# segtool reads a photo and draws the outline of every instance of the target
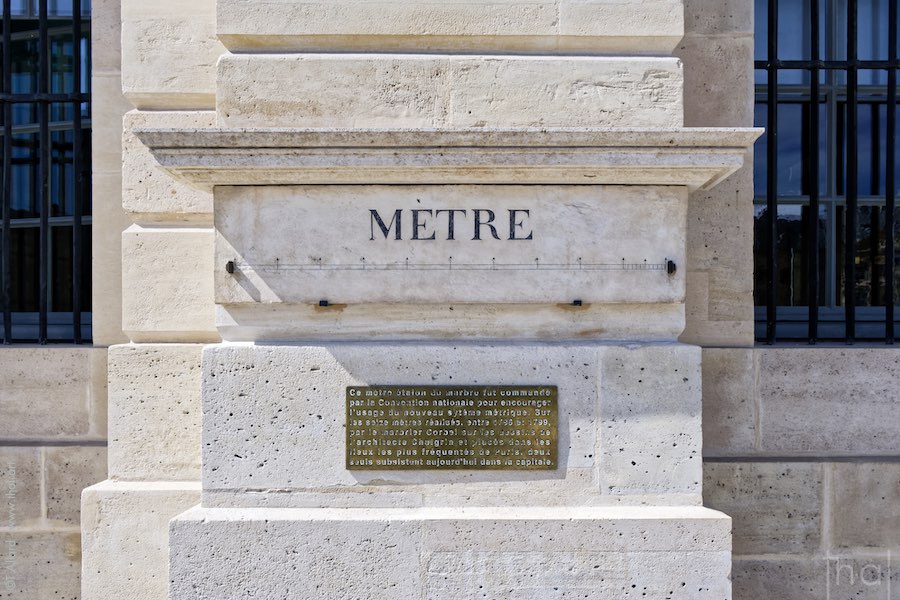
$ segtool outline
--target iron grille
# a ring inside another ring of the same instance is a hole
[[[3,0],[0,108],[2,207],[2,232],[0,236],[0,303],[3,342],[67,342],[82,343],[90,341],[90,214],[90,0]]]
[[[766,126],[767,133],[757,148],[757,212],[756,265],[757,339],[771,344],[779,340],[805,340],[812,344],[822,340],[878,340],[892,344],[895,338],[897,291],[895,195],[896,188],[897,25],[897,0],[863,0],[863,12],[859,0],[757,0],[757,123]],[[782,160],[797,167],[793,184],[787,184]],[[865,24],[861,46],[860,18]],[[860,115],[865,116],[865,127],[860,127]],[[790,147],[799,158],[794,164]]]

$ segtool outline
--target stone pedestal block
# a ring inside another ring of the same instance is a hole
[[[700,348],[675,344],[366,344],[356,343],[313,346],[226,344],[206,346],[203,357],[203,472],[204,504],[210,506],[391,506],[452,505],[462,499],[481,505],[512,505],[547,504],[699,504],[701,495]],[[345,387],[382,384],[412,385],[555,385],[559,395],[558,428],[559,468],[549,471],[350,471],[345,468],[346,436]]]
[[[454,600],[462,598],[545,600],[553,598],[666,598],[674,600],[730,598],[730,519],[721,513],[699,507],[642,508],[470,508],[360,509],[192,509],[171,522],[171,600],[235,600],[248,597],[305,599],[334,598],[364,598],[368,600]]]

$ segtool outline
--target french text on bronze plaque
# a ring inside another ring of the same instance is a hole
[[[352,470],[551,470],[557,467],[558,414],[556,386],[413,386],[384,385],[346,387],[347,431],[346,468]]]

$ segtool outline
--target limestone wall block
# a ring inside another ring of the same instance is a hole
[[[541,57],[514,56],[302,54],[226,55],[219,61],[217,103],[219,125],[230,127],[398,127],[421,128],[511,127],[677,127],[682,125],[682,78],[680,62],[675,58]]]
[[[123,329],[133,341],[186,342],[209,341],[218,339],[214,326],[213,273],[214,233],[212,227],[157,228],[134,225],[123,233]]]
[[[713,2],[709,0],[684,0],[684,26],[686,34],[716,34],[725,35],[742,33],[747,34],[754,34],[754,3],[743,0],[720,0]]]
[[[85,490],[82,496],[83,597],[93,600],[168,600],[169,523],[171,519],[199,502],[199,484],[170,482],[140,483],[121,483],[106,481]]]
[[[80,598],[80,561],[81,557],[80,536],[77,527],[62,531],[12,531],[2,533],[4,553],[3,585],[2,592],[4,598],[14,598],[18,600],[46,600],[50,598]],[[11,551],[14,553],[11,562],[7,561]]]
[[[122,233],[131,223],[122,209],[121,174],[114,172],[96,172],[92,175],[93,221],[91,233],[93,273],[103,273],[102,277],[96,276],[92,277],[92,339],[95,345],[106,345],[126,342],[127,338],[122,331],[121,243]]]
[[[120,33],[121,15],[121,0],[92,0],[91,31],[91,74],[119,74],[121,66],[121,37]]]
[[[824,481],[823,465],[818,463],[753,463],[749,462],[727,463],[712,462],[704,465],[704,504],[730,515],[733,522],[735,555],[777,554],[814,554],[820,548],[823,517]]]
[[[752,35],[734,36],[687,35],[680,43],[674,54],[684,62],[684,85],[685,105],[684,120],[686,126],[752,126],[754,110],[754,44]]]
[[[38,519],[42,518],[42,481],[41,450],[36,447],[0,447],[0,491],[2,495],[4,511],[3,526],[13,528],[29,527]]]
[[[114,58],[108,58],[109,69],[116,67],[115,71],[100,73],[94,69],[92,76],[92,247],[93,271],[104,275],[92,277],[92,338],[95,345],[108,345],[128,340],[121,331],[121,233],[131,223],[122,209],[122,154],[121,150],[122,116],[131,106],[121,93],[121,78],[117,68],[119,57],[118,53]],[[98,26],[111,30],[115,27],[115,35],[118,40],[118,3],[115,4],[115,25],[109,23],[109,14],[95,15],[91,28]],[[92,59],[97,60],[99,49],[101,61],[104,54],[115,50],[109,46],[92,50]],[[104,7],[113,11],[112,3],[105,0]]]
[[[82,490],[105,479],[107,475],[107,447],[82,447],[49,447],[44,449],[46,504],[47,510],[46,519],[63,522],[76,527],[80,524],[80,499]]]
[[[188,109],[213,108],[215,100],[215,62],[224,51],[215,34],[215,0],[200,0],[188,3],[171,0],[148,2],[144,0],[125,0],[121,6],[122,62],[122,84],[124,93],[135,107],[143,109]]]
[[[463,3],[449,3],[442,0],[429,0],[412,3],[395,0],[319,0],[300,3],[287,0],[218,0],[217,5],[217,30],[219,38],[231,50],[266,50],[341,51],[361,49],[435,51],[441,50],[494,51],[530,51],[553,52],[579,50],[657,54],[668,54],[683,34],[683,13],[681,1],[673,0],[649,0],[641,2],[611,2],[600,0],[525,1],[493,0]]]
[[[752,346],[754,338],[753,259],[752,164],[748,164],[709,192],[695,192],[689,197],[687,227],[687,263],[689,271],[687,297],[690,306],[699,305],[688,311],[686,334],[681,340],[702,345]],[[702,289],[691,291],[691,282],[697,278],[700,273],[705,279]],[[748,156],[744,159],[752,162],[752,157]]]
[[[191,481],[200,479],[200,361],[202,346],[186,344],[139,344],[110,347],[110,414],[109,469],[110,477],[121,480]]]
[[[892,462],[864,463],[832,463],[832,489],[831,506],[833,543],[838,548],[865,547],[900,550],[900,480],[900,463]]]
[[[610,346],[604,353],[600,374],[600,440],[599,455],[600,485],[603,492],[618,496],[645,493],[663,493],[700,494],[702,475],[700,348],[678,345],[649,345],[632,347]]]
[[[825,560],[812,558],[805,556],[777,556],[762,558],[735,559],[732,574],[734,600],[754,600],[762,598],[777,598],[781,600],[822,600],[826,598],[827,574],[827,565]]]
[[[900,352],[892,348],[759,348],[760,442],[760,449],[765,453],[829,455],[896,455],[897,433],[900,429],[900,412],[896,409],[900,398]]]
[[[133,110],[124,116],[122,176],[123,174],[123,206],[127,212],[136,213],[133,217],[151,220],[180,220],[211,215],[213,208],[212,193],[198,190],[178,181],[161,169],[149,150],[137,139],[132,130],[136,128],[197,128],[214,127],[216,118],[213,111],[141,111]]]
[[[753,452],[756,447],[757,404],[756,399],[756,367],[753,348],[704,348],[702,355],[703,421],[703,444],[705,456],[739,455]]]
[[[8,440],[27,439],[103,439],[106,434],[106,349],[83,346],[7,347],[0,349],[0,413],[4,414],[0,422],[0,439]]]

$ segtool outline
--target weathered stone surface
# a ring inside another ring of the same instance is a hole
[[[555,384],[568,404],[560,409],[559,462],[568,469],[589,469],[595,467],[597,383],[597,351],[595,347],[437,346],[413,345],[258,346],[222,345],[205,347],[203,361],[203,469],[205,490],[277,489],[298,491],[393,482],[430,484],[480,482],[483,489],[502,481],[520,481],[520,485],[535,487],[561,476],[551,472],[409,472],[347,471],[344,467],[345,444],[345,386],[381,383],[428,385],[474,385]],[[505,372],[498,370],[500,364],[512,366]]]
[[[538,341],[547,340],[584,342],[603,339],[618,340],[637,335],[646,342],[675,340],[684,327],[684,307],[679,304],[636,304],[576,306],[567,303],[552,305],[498,304],[488,305],[451,304],[355,305],[321,307],[317,305],[233,305],[216,307],[216,324],[223,339],[229,341],[272,341],[295,342],[303,340],[321,341],[353,340],[386,341],[431,339],[508,340]]]
[[[198,483],[159,482],[153,483],[122,483],[107,481],[84,490],[82,506],[83,564],[83,598],[94,600],[168,600],[169,521],[178,514],[197,504],[200,496]]]
[[[125,95],[137,107],[143,109],[187,109],[212,108],[215,101],[215,63],[225,49],[215,37],[215,0],[202,0],[185,4],[176,0],[162,0],[148,3],[142,0],[128,0],[122,3],[122,84]]]
[[[92,256],[94,272],[104,272],[104,277],[92,277],[92,338],[95,345],[101,346],[127,342],[127,337],[122,331],[121,243],[122,233],[131,223],[121,207],[122,194],[121,189],[122,175],[116,172],[95,172],[92,177],[93,216],[92,237]]]
[[[603,353],[600,368],[600,400],[598,426],[600,442],[598,449],[601,491],[615,496],[652,493],[701,494],[702,473],[700,348],[676,345],[610,346]]]
[[[697,506],[693,508],[567,509],[519,508],[514,515],[503,509],[460,508],[359,510],[347,509],[194,509],[172,521],[172,600],[212,596],[225,600],[245,597],[250,591],[268,597],[314,598],[344,596],[394,600],[423,597],[444,599],[480,596],[537,599],[586,593],[612,597],[636,591],[650,598],[725,598],[730,594],[728,518]]]
[[[757,416],[756,393],[756,367],[753,348],[704,348],[702,355],[703,420],[703,444],[705,456],[739,455],[753,452],[756,447],[756,426]]]
[[[819,549],[823,517],[822,510],[824,489],[823,480],[823,466],[818,463],[707,463],[704,467],[704,504],[731,515],[733,522],[735,555],[766,554],[814,553]]]
[[[407,345],[253,346],[225,344],[204,349],[203,474],[207,492],[281,489],[290,503],[289,491],[297,493],[390,484],[416,484],[415,492],[440,498],[451,483],[482,504],[518,503],[532,495],[561,489],[559,480],[575,478],[567,493],[593,498],[592,502],[640,502],[642,495],[675,498],[685,503],[700,502],[699,349],[675,345],[626,348],[598,346],[482,345]],[[374,383],[449,385],[459,382],[469,385],[558,384],[560,401],[559,429],[560,469],[554,472],[409,472],[347,471],[343,468],[345,441],[344,387]],[[507,491],[498,496],[498,485]]]
[[[106,352],[104,348],[52,346],[44,347],[6,347],[0,349],[0,413],[0,439],[67,438],[103,438],[106,433]]]
[[[43,449],[46,475],[46,494],[47,518],[54,521],[61,521],[69,525],[78,526],[80,522],[80,504],[81,494],[84,489],[105,479],[107,475],[107,449],[103,447],[76,447],[52,447]]]
[[[709,319],[730,320],[752,318],[753,313],[752,284],[753,262],[747,260],[753,251],[752,158],[748,153],[743,167],[711,190],[693,192],[689,198],[687,223],[688,267],[692,272],[705,272],[710,274]]]
[[[123,234],[123,330],[135,341],[181,342],[212,341],[217,339],[214,326],[213,289],[213,261],[214,233],[212,228],[146,228],[134,225]]]
[[[750,34],[754,33],[754,3],[738,0],[720,0],[713,2],[709,0],[684,0],[684,25],[686,33],[703,34],[719,34],[724,35],[740,33]]]
[[[103,0],[102,5],[96,5],[91,27],[95,43],[99,32],[115,37],[115,44],[105,41],[98,47],[92,48],[92,100],[91,104],[92,122],[92,208],[91,247],[93,272],[104,275],[91,278],[92,336],[93,343],[99,346],[125,342],[128,338],[122,333],[121,234],[131,222],[122,209],[122,154],[121,149],[122,115],[132,107],[122,94],[121,77],[118,69],[119,55],[117,48],[119,37],[119,3]],[[109,70],[101,72],[96,69],[97,61],[102,61]],[[107,55],[116,51],[115,57]]]
[[[457,128],[480,127],[679,127],[683,124],[681,64],[674,58],[645,58],[480,56],[302,54],[288,55],[224,55],[218,64],[217,108],[220,127],[342,127]]]
[[[754,45],[752,36],[702,36],[688,35],[682,41],[674,54],[684,62],[684,79],[685,101],[684,122],[686,126],[753,126],[754,81],[753,58]]]
[[[140,344],[111,347],[109,352],[111,384],[109,398],[110,423],[109,460],[110,477],[123,480],[139,480],[160,481],[197,480],[200,476],[200,362],[202,346],[175,344]]]
[[[769,559],[746,559],[736,558],[733,567],[733,600],[758,600],[764,598],[777,598],[781,600],[829,600],[826,595],[826,582],[827,574],[825,561],[807,556],[775,556]]]
[[[14,598],[18,600],[46,600],[51,598],[76,599],[80,598],[80,561],[81,557],[80,536],[77,528],[63,531],[15,531],[0,533],[0,539],[3,543],[3,562],[1,598]]]
[[[829,455],[896,455],[896,443],[900,429],[900,412],[896,408],[900,398],[900,352],[890,348],[765,348],[757,350],[759,356],[760,432],[761,450],[770,453],[787,453]]]
[[[177,220],[212,215],[212,194],[195,189],[174,179],[160,168],[148,149],[137,139],[132,129],[144,127],[200,128],[214,126],[216,118],[213,111],[134,111],[125,115],[124,120],[122,173],[123,177],[123,204],[126,211],[139,214],[141,218]]]
[[[42,475],[40,449],[33,447],[1,447],[0,452],[0,506],[3,510],[0,527],[18,528],[31,526],[34,521],[42,517],[41,500]]]
[[[375,50],[536,52],[552,53],[579,50],[656,54],[668,54],[684,33],[682,4],[676,0],[657,0],[638,2],[575,1],[549,2],[545,0],[450,3],[438,0],[411,3],[394,0],[378,1],[340,0],[297,2],[278,0],[265,2],[241,0],[219,0],[217,4],[217,31],[219,38],[232,50],[326,51]]]
[[[834,545],[839,548],[868,547],[896,549],[900,548],[900,463],[836,463],[831,466],[832,471],[831,526]]]
[[[576,298],[588,304],[679,303],[683,298],[683,277],[666,271],[667,259],[683,264],[686,193],[667,188],[608,186],[402,186],[273,186],[260,188],[232,187],[216,188],[216,302],[222,304],[286,303],[317,304],[322,298],[339,305],[366,303],[517,303],[571,304]],[[235,261],[235,273],[226,273],[226,262]]]

